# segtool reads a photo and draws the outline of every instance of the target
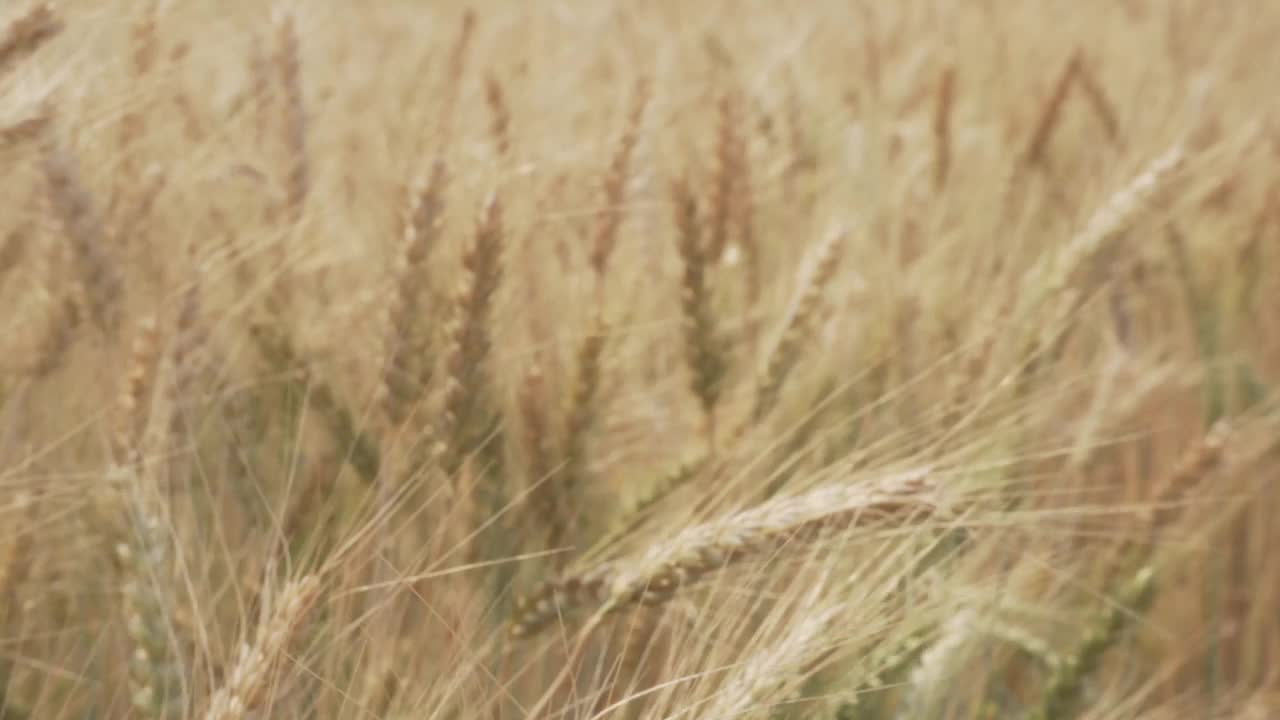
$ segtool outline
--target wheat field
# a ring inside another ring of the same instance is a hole
[[[1280,327],[1273,323],[1280,296],[1280,3],[1206,0],[895,2],[384,0],[378,2],[206,0],[9,0],[0,9],[0,468],[0,718],[775,720],[1264,720],[1280,716]]]

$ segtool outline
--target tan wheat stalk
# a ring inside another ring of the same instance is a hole
[[[831,484],[794,497],[778,498],[709,523],[693,526],[654,546],[639,557],[603,564],[547,583],[517,602],[511,631],[518,636],[530,635],[570,612],[593,607],[606,614],[637,605],[661,605],[670,601],[678,592],[720,570],[753,557],[764,557],[784,546],[801,545],[844,530],[901,521],[920,520],[935,515],[940,506],[936,490],[926,471],[914,471],[886,477],[874,483],[857,485]]]
[[[388,300],[383,353],[384,359],[380,407],[388,428],[399,429],[420,402],[431,377],[431,338],[433,329],[425,320],[427,314],[425,286],[428,282],[427,261],[436,244],[440,230],[447,175],[444,162],[436,160],[427,176],[413,185],[406,206],[402,245],[393,274],[394,284]]]
[[[590,254],[590,263],[596,277],[598,287],[602,285],[610,259],[616,246],[619,229],[625,216],[623,209],[625,203],[632,159],[639,140],[641,126],[651,95],[651,88],[648,79],[642,77],[636,84],[631,105],[624,128],[611,162],[602,182],[604,208],[595,226]]]
[[[548,518],[555,518],[558,512],[558,500],[551,477],[552,468],[551,461],[553,450],[546,405],[548,401],[545,376],[541,363],[535,361],[530,364],[517,391],[519,409],[523,433],[523,447],[527,482],[536,488],[531,495],[531,502],[541,516],[538,525],[544,524]]]
[[[437,147],[448,147],[452,135],[453,123],[458,97],[466,69],[471,44],[476,24],[476,15],[473,9],[468,8],[464,12],[456,39],[451,51],[445,88],[439,105],[440,111],[436,136]]]
[[[104,226],[94,207],[92,196],[81,180],[73,158],[50,137],[45,137],[43,153],[43,167],[49,200],[53,210],[71,244],[82,284],[87,296],[88,311],[104,334],[110,334],[117,326],[118,308],[124,287],[120,273],[109,254]]]
[[[815,320],[823,294],[834,276],[843,255],[843,246],[847,236],[843,228],[833,233],[819,248],[815,263],[808,279],[803,283],[778,341],[769,355],[765,369],[757,382],[755,397],[751,417],[752,423],[760,423],[776,404],[782,387],[800,355],[800,346]]]
[[[598,413],[597,400],[602,372],[602,357],[608,336],[608,328],[599,308],[593,316],[591,331],[581,346],[578,354],[576,375],[565,415],[564,443],[564,467],[549,490],[553,493],[558,511],[548,519],[550,531],[549,543],[553,548],[568,537],[577,521],[580,487],[583,481],[586,468],[586,443]]]
[[[22,595],[31,572],[34,540],[36,529],[29,519],[34,516],[34,498],[28,492],[18,492],[13,499],[12,506],[6,509],[13,519],[8,525],[6,544],[0,546],[0,629],[6,641],[12,640],[12,636],[21,626],[24,607]],[[20,706],[11,694],[12,652],[0,653],[0,713]]]
[[[262,149],[272,122],[274,95],[271,90],[272,84],[269,63],[262,39],[256,32],[251,38],[248,54],[248,74],[249,90],[254,106],[254,139],[257,146]]]
[[[290,373],[290,380],[299,396],[306,396],[311,406],[324,420],[336,443],[348,454],[347,459],[366,483],[376,483],[381,467],[381,455],[376,441],[359,423],[356,415],[333,387],[304,364],[287,333],[281,331],[280,327],[267,323],[257,323],[250,326],[250,334],[264,360],[276,370]]]
[[[168,183],[169,177],[160,166],[150,166],[139,179],[141,186],[132,205],[108,226],[107,237],[113,247],[126,248],[145,228],[144,224],[147,220]]]
[[[1227,420],[1216,422],[1200,440],[1185,450],[1179,461],[1170,472],[1159,480],[1153,491],[1154,501],[1139,514],[1140,527],[1146,532],[1140,541],[1146,543],[1146,553],[1154,550],[1158,535],[1174,523],[1183,511],[1188,496],[1224,462],[1233,430],[1232,426]]]
[[[130,39],[132,47],[130,58],[130,75],[129,80],[132,85],[133,101],[121,117],[118,140],[121,157],[121,182],[117,197],[121,195],[137,171],[134,150],[139,139],[146,134],[147,114],[142,107],[141,83],[154,66],[158,51],[159,39],[158,22],[159,0],[147,1],[131,26]]]
[[[171,490],[181,487],[183,479],[178,472],[176,459],[178,446],[194,427],[189,418],[192,401],[198,397],[196,383],[201,354],[209,347],[209,336],[203,313],[203,307],[201,274],[198,268],[193,268],[188,284],[180,299],[175,320],[173,337],[169,352],[170,377],[166,388],[168,421],[166,437],[170,459],[166,485]]]
[[[1103,88],[1089,68],[1081,58],[1076,75],[1076,80],[1084,94],[1086,100],[1101,124],[1109,140],[1115,143],[1119,143],[1121,139],[1120,123],[1113,104],[1107,97]]]
[[[1157,195],[1184,164],[1186,157],[1182,145],[1176,144],[1152,161],[1145,170],[1109,197],[1104,204],[1095,211],[1083,229],[1071,238],[1065,246],[1046,258],[1047,268],[1034,282],[1043,284],[1043,294],[1035,293],[1033,297],[1055,297],[1063,294],[1079,271],[1112,241],[1132,225],[1140,214],[1146,210]]]
[[[295,222],[301,215],[310,189],[310,161],[307,144],[307,121],[301,75],[301,61],[298,36],[293,15],[286,13],[279,17],[277,31],[277,52],[275,63],[284,92],[284,141],[289,154],[285,202],[287,216]]]
[[[485,98],[490,114],[490,133],[499,158],[503,161],[509,162],[511,158],[512,145],[511,138],[511,117],[501,82],[495,74],[489,72],[485,79]]]
[[[270,689],[273,670],[285,654],[293,636],[319,595],[320,585],[318,576],[310,575],[290,582],[281,589],[270,608],[265,607],[252,641],[243,644],[235,661],[223,684],[213,695],[204,716],[205,720],[240,720],[259,710],[266,700],[264,696]]]
[[[182,672],[171,633],[173,579],[170,572],[170,541],[164,516],[164,506],[153,469],[147,464],[148,428],[152,426],[154,395],[158,382],[160,359],[159,325],[155,316],[145,316],[138,324],[116,409],[118,413],[114,460],[107,479],[122,499],[118,510],[126,516],[126,530],[113,541],[115,557],[121,571],[122,610],[126,631],[133,645],[128,671],[132,688],[131,702],[135,710],[151,718],[177,717],[186,704],[181,700]]]
[[[124,467],[141,463],[143,443],[151,415],[151,405],[159,368],[160,350],[159,329],[157,319],[153,316],[147,316],[138,321],[123,386],[117,398],[118,423],[114,439],[115,460]]]
[[[1060,74],[1050,94],[1041,111],[1033,132],[1023,156],[1023,162],[1030,165],[1044,162],[1047,145],[1059,123],[1063,107],[1080,67],[1080,56],[1076,51],[1072,56]]]
[[[691,388],[700,402],[705,420],[708,446],[714,447],[716,406],[722,389],[721,385],[727,369],[727,363],[712,308],[712,295],[708,280],[708,261],[700,230],[697,201],[686,179],[680,178],[672,183],[678,251],[683,263],[681,302],[684,321],[685,353],[692,375]]]
[[[463,257],[464,278],[454,302],[454,314],[448,329],[448,346],[445,353],[445,374],[441,410],[436,433],[436,453],[445,471],[451,473],[457,470],[457,464],[470,449],[468,436],[482,400],[480,396],[485,390],[484,374],[491,345],[489,316],[502,273],[503,235],[501,208],[496,194],[491,194],[484,204],[472,243]]]
[[[713,183],[708,220],[709,224],[705,249],[706,261],[713,265],[721,261],[727,244],[729,224],[735,197],[737,181],[741,174],[739,163],[741,155],[738,149],[741,144],[738,127],[739,123],[736,97],[730,93],[724,93],[718,101],[716,143],[714,158]]]
[[[950,171],[952,160],[952,124],[956,71],[954,66],[947,66],[940,79],[935,100],[933,119],[933,128],[935,152],[934,165],[934,184],[936,190],[945,186]]]
[[[52,3],[43,2],[33,6],[26,12],[11,21],[0,38],[0,75],[14,66],[22,59],[31,55],[49,40],[61,32],[65,26],[63,20],[55,11]]]

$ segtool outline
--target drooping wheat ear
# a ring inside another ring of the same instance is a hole
[[[632,160],[639,139],[641,126],[651,95],[651,85],[647,78],[643,77],[637,81],[632,102],[621,137],[602,183],[602,191],[604,206],[595,227],[590,257],[590,264],[596,276],[598,288],[602,285],[610,259],[616,246],[618,233],[625,215],[623,209],[626,198]]]
[[[1125,630],[1143,613],[1149,608],[1155,594],[1155,575],[1152,566],[1143,566],[1121,589],[1115,601],[1106,605],[1090,624],[1080,644],[1069,654],[1062,657],[1042,692],[1039,704],[1029,715],[1029,720],[1054,720],[1067,717],[1079,700],[1086,683],[1098,670],[1105,652],[1117,643]]]
[[[714,161],[713,183],[708,221],[709,225],[706,243],[706,262],[713,265],[721,261],[727,244],[730,219],[737,189],[737,181],[741,174],[740,162],[741,156],[739,149],[741,143],[737,105],[738,101],[732,93],[723,93],[718,102],[718,120]]]
[[[169,547],[172,542],[161,511],[163,506],[155,488],[146,480],[151,475],[139,466],[117,469],[123,474],[131,530],[128,536],[116,545],[116,558],[122,570],[122,608],[126,631],[132,643],[129,672],[132,691],[131,704],[144,718],[180,718],[185,710],[182,666],[172,630],[174,582]]]
[[[511,117],[501,82],[495,74],[490,73],[485,76],[485,100],[490,112],[490,133],[499,158],[509,162],[512,148],[510,130]]]
[[[1048,258],[1047,279],[1045,274],[1037,275],[1045,285],[1045,297],[1052,297],[1061,293],[1070,285],[1075,275],[1115,238],[1131,227],[1139,215],[1147,209],[1155,197],[1170,181],[1184,164],[1186,157],[1182,146],[1178,143],[1152,161],[1144,171],[1115,193],[1091,216],[1084,229],[1071,238],[1067,244]]]
[[[279,593],[272,608],[265,607],[253,640],[241,646],[238,656],[222,687],[215,692],[204,715],[205,720],[240,720],[261,707],[267,699],[265,695],[270,691],[273,671],[277,664],[285,654],[292,637],[319,596],[320,586],[318,577],[311,575],[289,583]]]
[[[30,56],[44,44],[63,30],[65,25],[62,19],[55,11],[52,3],[42,2],[32,7],[25,13],[12,20],[0,38],[0,76],[24,58]]]
[[[480,396],[486,389],[484,380],[491,343],[490,312],[502,275],[503,234],[501,208],[496,194],[491,194],[485,202],[472,244],[463,257],[464,279],[454,302],[454,312],[448,331],[442,406],[436,435],[437,453],[446,472],[452,473],[465,454],[470,451],[471,433],[484,399]]]
[[[146,316],[138,322],[132,345],[128,368],[117,401],[117,427],[114,439],[115,461],[122,466],[137,465],[142,459],[144,438],[151,415],[151,403],[159,368],[160,348],[158,323],[154,316]]]
[[[784,546],[810,544],[827,535],[858,528],[930,518],[940,510],[939,495],[923,469],[889,477],[869,485],[832,484],[795,497],[778,498],[721,519],[690,528],[651,548],[640,557],[606,564],[547,583],[517,603],[511,632],[518,636],[530,635],[566,614],[593,607],[607,614],[636,605],[658,606],[669,602],[677,593],[720,570],[750,558],[767,556]]]
[[[1072,56],[1060,74],[1040,114],[1034,130],[1023,155],[1023,162],[1028,166],[1043,162],[1048,144],[1060,120],[1063,106],[1078,72],[1081,60],[1078,50]]]
[[[403,242],[393,277],[394,284],[389,298],[383,351],[384,367],[381,388],[381,409],[388,428],[399,428],[419,404],[431,378],[433,368],[431,342],[433,329],[424,319],[428,314],[426,291],[428,282],[427,261],[436,244],[440,230],[447,173],[443,161],[433,162],[429,175],[412,186],[403,223]]]
[[[800,355],[800,346],[815,320],[823,294],[834,275],[843,256],[843,247],[846,237],[845,229],[840,229],[829,237],[819,248],[815,264],[807,281],[803,283],[778,341],[768,358],[766,367],[757,383],[751,421],[758,424],[776,405],[782,387]]]
[[[721,384],[727,369],[727,363],[712,309],[712,298],[707,276],[708,263],[701,236],[697,201],[686,179],[682,178],[672,183],[678,250],[684,266],[681,293],[686,355],[692,375],[692,390],[700,402],[706,420],[708,445],[714,445],[715,410],[721,391]]]
[[[602,358],[608,335],[607,324],[598,308],[592,318],[592,330],[579,349],[574,384],[565,414],[564,445],[564,466],[562,472],[547,485],[554,485],[555,505],[559,510],[549,518],[550,546],[555,547],[568,537],[576,525],[580,493],[579,489],[585,479],[587,441],[598,414],[597,399],[602,372]]]
[[[88,306],[87,310],[103,333],[110,336],[117,326],[118,310],[124,286],[120,273],[110,256],[104,226],[94,207],[92,197],[81,181],[74,159],[50,137],[46,136],[43,151],[43,167],[50,204],[71,245]]]
[[[284,93],[284,141],[289,155],[285,199],[287,216],[295,222],[301,215],[310,189],[310,162],[307,145],[307,121],[301,75],[301,61],[298,36],[293,15],[285,12],[278,20],[277,38],[278,46],[275,61]]]
[[[934,164],[934,184],[936,190],[945,186],[950,171],[952,159],[952,121],[956,71],[954,66],[947,66],[940,79],[936,95],[933,118],[933,127],[935,151]]]

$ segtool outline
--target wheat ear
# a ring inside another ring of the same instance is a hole
[[[530,635],[568,613],[594,606],[605,614],[637,605],[663,605],[680,591],[722,569],[750,558],[767,555],[785,545],[801,545],[847,529],[931,517],[940,509],[936,489],[923,470],[887,477],[869,485],[831,484],[795,497],[776,499],[716,521],[694,526],[655,546],[638,558],[605,564],[544,584],[536,592],[518,601],[511,631],[518,636]]]
[[[715,411],[727,365],[713,312],[711,292],[708,282],[708,261],[699,226],[697,201],[686,179],[681,178],[672,183],[678,251],[684,265],[681,292],[681,301],[684,320],[685,352],[692,375],[691,388],[700,402],[706,423],[708,446],[714,447]]]
[[[809,278],[802,286],[779,340],[768,357],[765,369],[758,381],[751,416],[752,422],[757,423],[764,419],[777,403],[781,389],[793,367],[799,358],[801,344],[816,318],[823,293],[834,276],[843,255],[843,246],[846,236],[843,229],[831,235],[818,250],[815,264]]]
[[[291,582],[282,589],[275,601],[275,607],[264,613],[252,641],[242,646],[235,663],[222,686],[213,695],[204,716],[205,720],[240,720],[261,707],[264,701],[264,695],[269,689],[272,671],[286,651],[292,637],[319,595],[320,585],[318,577],[311,575]]]
[[[472,244],[463,257],[465,276],[454,303],[454,315],[448,330],[448,346],[445,356],[445,376],[441,413],[436,434],[436,452],[446,473],[453,473],[464,456],[469,450],[470,436],[484,389],[484,373],[491,346],[490,329],[490,312],[502,275],[503,234],[501,208],[496,195],[490,195],[484,205]]]
[[[436,160],[426,178],[415,183],[411,190],[403,226],[403,243],[394,273],[394,284],[389,298],[384,343],[384,367],[380,391],[382,395],[380,405],[388,429],[398,429],[421,401],[431,377],[431,336],[433,329],[423,319],[426,315],[424,286],[427,281],[427,261],[438,240],[443,209],[443,197],[448,178],[444,162]]]

